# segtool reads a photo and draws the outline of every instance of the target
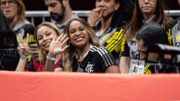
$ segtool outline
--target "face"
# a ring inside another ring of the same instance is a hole
[[[89,35],[87,31],[85,26],[81,23],[78,21],[74,21],[70,24],[69,29],[69,33],[70,43],[75,47],[85,47],[89,42]]]
[[[104,10],[103,15],[103,17],[106,17],[114,13],[116,9],[117,10],[119,8],[120,4],[119,2],[115,3],[115,0],[96,0],[96,8],[102,8],[100,9]]]
[[[50,44],[55,36],[56,35],[57,37],[57,33],[55,32],[56,31],[51,28],[46,26],[43,26],[41,27],[37,30],[37,40],[39,44],[39,47],[46,51],[49,51],[49,48]]]
[[[142,59],[146,58],[146,55],[147,47],[145,47],[144,48],[143,43],[142,39],[141,39],[137,41],[139,53],[140,53],[140,59]]]
[[[147,14],[153,14],[153,16],[156,10],[156,6],[157,0],[138,0],[139,6],[142,13]]]
[[[55,0],[44,0],[46,7],[47,5],[48,11],[50,14],[52,19],[56,21],[61,21],[64,17],[65,9],[64,5],[59,2],[61,1]]]
[[[6,17],[8,19],[13,19],[16,15],[17,17],[18,9],[18,4],[13,0],[1,0],[1,2],[0,6],[3,13]]]

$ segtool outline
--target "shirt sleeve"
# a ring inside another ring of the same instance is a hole
[[[57,68],[62,68],[64,71],[63,62],[63,58],[58,64]]]
[[[126,41],[123,47],[125,48],[121,50],[123,51],[120,53],[120,56],[123,56],[130,57],[130,53],[128,43],[127,45],[127,41]]]
[[[25,71],[35,71],[33,64],[34,61],[31,61],[26,68]]]
[[[98,60],[99,65],[100,65],[105,72],[106,68],[112,65],[117,65],[117,64],[114,58],[111,53],[107,50],[103,48],[100,48],[98,52],[99,57]]]

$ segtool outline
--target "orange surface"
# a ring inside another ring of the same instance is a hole
[[[0,72],[0,101],[180,101],[180,75],[161,74],[157,75],[145,75],[133,74],[129,75],[113,74],[95,74],[73,73],[66,73],[62,72],[54,73],[26,73],[4,72]]]

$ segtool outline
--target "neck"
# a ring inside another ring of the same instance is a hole
[[[143,14],[144,20],[147,21],[155,14]]]
[[[61,26],[65,24],[74,14],[72,13],[72,9],[70,7],[66,7],[66,11],[65,11],[63,20],[62,20],[57,23]]]
[[[77,54],[78,52],[78,61],[82,61],[84,56],[90,48],[90,43],[88,43],[85,47],[81,48],[77,49],[79,48],[76,48]]]
[[[15,26],[17,22],[18,18],[18,16],[16,16],[10,19],[7,19],[11,29],[12,31]]]
[[[102,18],[101,21],[101,29],[106,29],[110,26],[113,15],[112,15],[108,18]]]

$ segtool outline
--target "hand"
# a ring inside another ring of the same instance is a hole
[[[37,59],[39,57],[38,52],[37,44],[36,43],[34,44],[30,44],[30,52],[32,59]]]
[[[24,43],[21,33],[20,35],[19,33],[20,41],[18,48],[18,52],[20,55],[21,56],[28,56],[29,54],[29,49],[28,45],[29,41],[29,34],[27,34],[26,42]]]
[[[104,10],[103,10],[100,8],[95,8],[97,9],[93,9],[89,14],[88,21],[90,25],[95,26],[97,21],[102,17]]]
[[[49,52],[48,55],[52,57],[54,57],[59,54],[63,53],[69,46],[68,45],[64,46],[65,44],[65,42],[66,44],[69,38],[68,39],[67,35],[61,34],[56,40],[56,36],[54,37],[51,43],[49,48]]]

